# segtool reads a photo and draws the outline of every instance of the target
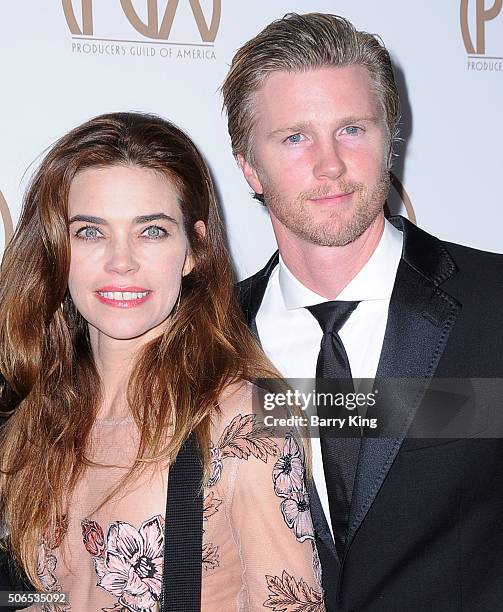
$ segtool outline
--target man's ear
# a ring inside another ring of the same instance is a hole
[[[239,154],[235,156],[237,163],[243,174],[248,184],[255,193],[259,194],[263,194],[263,187],[257,173],[256,169],[245,159],[243,155]]]
[[[188,275],[193,269],[195,264],[193,256],[189,249],[187,253],[184,264],[182,270],[182,276]],[[206,225],[202,220],[198,220],[194,225],[194,230],[203,240],[206,234]]]

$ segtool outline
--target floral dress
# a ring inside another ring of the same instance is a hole
[[[304,474],[304,455],[302,446],[292,434],[277,438],[261,425],[253,404],[257,399],[257,388],[249,383],[232,386],[220,403],[221,413],[214,419],[211,448],[211,476],[204,491],[203,538],[202,560],[203,570],[201,608],[203,612],[259,611],[290,612],[324,612],[320,565],[316,549]],[[27,609],[48,612],[67,610],[85,612],[148,612],[158,610],[162,579],[164,534],[168,468],[161,465],[152,466],[131,486],[98,509],[98,505],[113,483],[124,474],[134,459],[138,442],[138,433],[132,420],[113,421],[98,419],[92,431],[90,456],[107,467],[89,466],[74,491],[69,515],[54,538],[43,540],[39,548],[39,575],[46,592],[66,591],[70,596],[69,606],[46,605]]]

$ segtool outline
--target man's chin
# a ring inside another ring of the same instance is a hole
[[[355,241],[363,235],[376,221],[379,216],[382,212],[382,208],[374,212],[376,214],[363,218],[351,219],[345,222],[341,221],[338,223],[329,224],[325,223],[321,224],[304,224],[295,228],[291,226],[290,231],[306,242],[314,245],[328,247],[343,247]]]
[[[343,247],[355,241],[363,232],[359,234],[342,230],[336,233],[328,232],[318,232],[303,236],[304,240],[314,245],[325,247]]]

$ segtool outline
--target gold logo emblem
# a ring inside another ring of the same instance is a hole
[[[395,174],[391,173],[390,174],[391,185],[396,192],[404,206],[406,210],[407,216],[412,223],[417,224],[416,214],[411,201],[410,197],[401,181],[397,178]]]
[[[474,38],[469,26],[470,5],[474,0],[461,0],[460,7],[460,18],[462,35],[465,48],[468,55],[480,55],[482,56],[486,54],[486,23],[497,18],[503,9],[503,0],[493,0],[492,6],[485,8],[486,0],[475,0],[475,16],[474,23],[475,25]],[[503,59],[501,58],[489,58],[492,59]]]
[[[127,19],[136,31],[142,35],[153,40],[168,40],[180,0],[169,0],[161,20],[159,21],[158,0],[147,0],[147,17],[146,22],[139,17],[133,5],[133,0],[120,0],[120,4]],[[81,0],[82,24],[78,23],[73,6],[72,0],[62,0],[63,11],[69,28],[72,34],[76,36],[94,36],[93,0]],[[221,0],[212,0],[212,14],[210,23],[208,24],[203,13],[200,0],[188,0],[202,41],[208,43],[214,43],[218,32],[221,16]]]
[[[13,233],[13,224],[12,219],[9,208],[5,199],[0,190],[0,213],[3,225],[4,237],[4,246],[8,243],[12,237]]]

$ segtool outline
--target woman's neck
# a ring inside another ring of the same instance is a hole
[[[137,339],[129,340],[119,340],[111,338],[90,327],[90,336],[91,346],[95,363],[102,385],[102,400],[97,416],[101,419],[121,419],[130,414],[127,402],[127,388],[133,362],[140,347]]]

